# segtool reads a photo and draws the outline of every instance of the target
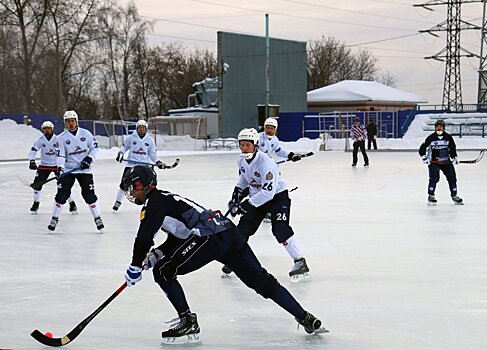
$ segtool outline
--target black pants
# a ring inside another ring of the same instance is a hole
[[[356,165],[358,160],[358,151],[360,148],[364,161],[364,165],[368,165],[369,164],[369,160],[365,149],[365,140],[360,140],[362,141],[355,141],[353,144],[353,160],[352,165]]]
[[[53,172],[54,174],[54,170],[37,169],[37,170],[33,183],[34,184],[41,182],[47,179],[50,173]],[[40,191],[42,188],[44,184],[38,184],[40,185],[36,185],[32,186],[33,189],[37,191]]]
[[[377,145],[376,138],[373,136],[372,136],[368,138],[368,145],[367,149],[370,150],[371,148],[371,144],[373,143],[374,150],[377,150]]]
[[[153,268],[154,279],[163,290],[179,315],[189,309],[184,293],[177,279],[177,275],[184,275],[197,270],[215,260],[232,268],[233,272],[239,277],[246,286],[252,289],[265,298],[270,298],[293,315],[300,319],[304,317],[305,311],[286,289],[270,274],[263,268],[247,243],[247,237],[240,232],[237,228],[233,227],[221,233],[205,237],[191,236],[170,253],[165,255]]]
[[[430,164],[428,168],[429,168],[429,174],[428,195],[434,195],[435,193],[436,185],[439,181],[440,177],[440,170],[443,172],[447,179],[449,186],[451,196],[457,195],[457,184],[456,173],[454,167],[454,165],[450,163],[444,164]]]
[[[245,236],[249,237],[256,232],[267,213],[271,213],[271,218],[272,232],[279,243],[284,243],[289,238],[294,235],[293,229],[289,224],[290,217],[291,201],[287,190],[275,195],[274,198],[263,205],[259,207],[249,211],[242,216],[239,221],[238,228]]]
[[[76,179],[81,187],[81,193],[83,198],[89,206],[97,201],[97,197],[95,193],[94,183],[92,174],[75,174],[71,173],[61,177],[57,182],[58,188],[55,198],[55,201],[60,204],[65,204],[67,200],[71,195],[71,191]]]

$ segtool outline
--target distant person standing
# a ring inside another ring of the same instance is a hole
[[[104,227],[100,214],[99,206],[97,200],[91,167],[99,150],[98,145],[91,132],[78,126],[78,115],[74,110],[69,110],[64,113],[63,119],[65,124],[66,130],[58,136],[57,148],[58,152],[57,161],[58,183],[58,189],[55,199],[51,222],[48,227],[49,231],[54,231],[59,221],[59,217],[63,206],[71,195],[71,191],[76,179],[81,187],[81,193],[83,198],[88,205],[94,219],[97,229],[101,231]]]
[[[136,132],[133,132],[130,136],[126,138],[116,157],[116,160],[121,163],[124,159],[124,155],[128,150],[127,164],[123,172],[122,177],[117,194],[115,202],[112,209],[114,213],[118,211],[122,203],[123,198],[126,196],[123,187],[123,179],[127,172],[134,166],[144,163],[148,166],[150,160],[159,168],[163,170],[164,164],[159,159],[154,141],[147,133],[148,123],[144,120],[139,120],[136,124]]]
[[[428,205],[436,205],[437,201],[435,197],[435,193],[436,185],[439,181],[440,177],[440,170],[443,172],[447,179],[449,186],[451,197],[454,203],[458,205],[464,205],[463,200],[457,194],[457,184],[456,173],[453,164],[458,164],[458,159],[456,149],[456,145],[452,136],[445,132],[445,122],[441,119],[436,121],[435,126],[435,132],[429,135],[419,149],[419,153],[424,163],[428,165],[429,173],[428,196]]]
[[[367,131],[368,145],[367,149],[370,150],[371,148],[371,144],[373,144],[374,150],[377,150],[377,140],[376,142],[377,136],[377,127],[372,119],[371,121],[370,119],[369,123],[366,128]]]
[[[350,137],[352,138],[353,142],[353,158],[352,167],[356,167],[358,159],[358,151],[360,148],[364,161],[364,166],[367,167],[369,166],[369,160],[365,148],[365,140],[367,137],[367,131],[364,125],[360,123],[359,117],[355,117],[350,133]]]
[[[39,208],[41,192],[43,186],[42,182],[47,179],[51,172],[56,172],[57,168],[57,150],[54,148],[57,141],[57,138],[53,131],[54,127],[53,123],[49,121],[44,121],[41,126],[41,128],[43,135],[36,140],[28,155],[29,161],[29,170],[37,170],[33,183],[33,195],[34,199],[32,207],[30,209],[31,214],[37,214]],[[70,196],[68,199],[69,205],[69,209],[72,214],[77,214],[77,208],[75,203]],[[40,164],[38,167],[35,160],[36,155],[39,150],[41,155]]]

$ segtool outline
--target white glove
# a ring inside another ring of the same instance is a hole
[[[143,263],[143,269],[146,270],[153,268],[158,261],[164,257],[164,255],[162,251],[158,249],[153,249],[147,254],[146,258]]]
[[[424,164],[429,165],[430,163],[430,162],[427,155],[423,155],[425,156],[422,156],[422,160]]]
[[[458,157],[453,158],[451,160],[452,164],[458,165],[459,163]]]
[[[127,282],[127,286],[129,287],[136,284],[138,282],[142,279],[142,268],[135,266],[129,265],[126,271],[125,278]]]

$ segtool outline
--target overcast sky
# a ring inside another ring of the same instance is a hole
[[[432,28],[446,20],[446,5],[430,7],[435,11],[430,11],[412,6],[428,2],[405,0],[295,0],[249,0],[242,2],[227,0],[134,0],[142,17],[155,21],[154,32],[148,37],[151,44],[178,41],[188,47],[207,48],[216,52],[216,31],[226,31],[252,35],[265,36],[265,12],[270,14],[270,36],[276,38],[303,41],[318,40],[323,36],[331,36],[355,49],[366,48],[378,59],[378,65],[382,71],[388,71],[394,76],[397,88],[422,96],[432,104],[441,104],[442,99],[445,63],[423,58],[440,52],[446,45],[446,33],[440,31],[438,39],[429,34],[421,34],[417,31]],[[476,103],[477,99],[479,58],[462,58],[461,68],[463,103]],[[471,3],[462,5],[462,20],[480,26],[482,21],[482,3]],[[480,54],[480,30],[463,30],[461,34],[462,47],[476,54]],[[126,4],[127,0],[118,0]]]

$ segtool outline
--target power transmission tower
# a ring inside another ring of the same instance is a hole
[[[481,39],[480,59],[479,70],[478,98],[477,101],[478,106],[478,110],[487,110],[487,53],[483,50],[487,50],[487,27],[486,10],[487,0],[483,0],[483,14],[482,18]]]
[[[460,57],[479,57],[479,56],[462,47],[460,43],[460,33],[462,30],[475,29],[479,31],[480,27],[464,21],[461,18],[461,5],[466,3],[482,2],[486,0],[432,0],[422,4],[412,6],[421,7],[433,11],[429,6],[440,5],[447,5],[447,20],[430,29],[418,31],[421,33],[428,33],[437,37],[439,36],[433,32],[447,31],[447,36],[446,47],[441,50],[433,56],[425,57],[427,59],[433,59],[441,61],[445,61],[445,73],[442,106],[445,109],[453,111],[459,111],[463,110],[460,68]]]

